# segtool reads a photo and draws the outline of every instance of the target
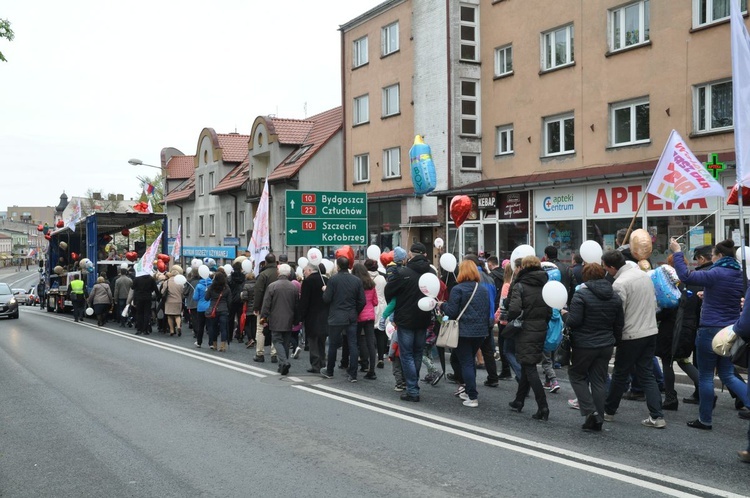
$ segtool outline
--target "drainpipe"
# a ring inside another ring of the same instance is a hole
[[[234,228],[235,228],[234,232],[236,235],[239,242],[238,220],[238,204],[237,197],[235,194],[229,193],[227,194],[234,198]],[[239,254],[239,247],[237,246],[235,247],[237,255],[238,256]]]

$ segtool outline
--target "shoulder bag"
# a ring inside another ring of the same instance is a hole
[[[509,339],[513,337],[522,330],[523,324],[523,309],[520,314],[513,320],[508,323],[503,329],[500,333],[501,337]],[[514,291],[519,293],[522,299],[522,285],[519,284]]]
[[[222,290],[219,295],[215,305],[213,307],[210,313],[205,315],[208,318],[212,318],[210,319],[216,318],[217,314],[217,309],[218,305],[221,300],[223,292],[223,290]]]
[[[468,307],[474,296],[478,287],[478,283],[477,283],[469,299],[459,315],[455,320],[447,320],[441,324],[439,335],[436,341],[436,345],[439,347],[455,349],[458,345],[459,333],[459,321],[462,316]]]

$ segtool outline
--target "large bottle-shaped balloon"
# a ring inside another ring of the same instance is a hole
[[[421,136],[418,134],[415,138],[414,143],[409,152],[411,168],[411,174],[414,190],[416,195],[425,195],[433,191],[436,187],[436,173],[434,163],[432,159],[430,146],[424,143]]]

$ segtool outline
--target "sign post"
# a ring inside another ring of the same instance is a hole
[[[291,246],[363,245],[367,244],[367,194],[358,192],[342,192],[286,190],[286,245]]]

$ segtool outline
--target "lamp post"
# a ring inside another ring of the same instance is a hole
[[[136,158],[132,158],[128,160],[128,164],[135,166],[143,166],[158,169],[161,171],[163,178],[163,209],[164,213],[167,217],[166,221],[169,225],[169,219],[168,214],[166,196],[167,198],[167,173],[162,166],[157,166],[144,163],[142,160]],[[162,247],[167,247],[167,241],[165,240]],[[167,231],[167,237],[170,235]]]

